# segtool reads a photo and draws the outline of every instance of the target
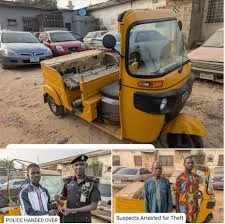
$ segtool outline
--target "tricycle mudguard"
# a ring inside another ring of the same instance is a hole
[[[193,116],[185,113],[179,113],[176,118],[167,123],[163,128],[162,133],[182,134],[193,135],[202,136],[206,136],[207,134],[207,132],[205,128],[201,122]]]
[[[48,85],[44,85],[43,90],[45,98],[45,102],[47,102],[46,100],[46,96],[48,95],[52,97],[54,100],[56,105],[61,106],[62,104],[59,96],[55,90],[50,86]]]

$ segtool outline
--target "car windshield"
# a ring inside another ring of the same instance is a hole
[[[111,185],[109,184],[99,184],[99,190],[101,194],[101,196],[106,197],[111,197]]]
[[[20,33],[14,32],[16,33],[12,32],[3,32],[2,35],[2,43],[39,43],[39,42],[35,36],[30,33]]]
[[[55,33],[50,33],[50,37],[53,43],[54,42],[59,42],[72,41],[76,41],[77,39],[69,32],[53,32]]]
[[[95,32],[90,32],[84,37],[87,38],[92,38],[96,37],[97,33]]]
[[[137,175],[138,171],[138,169],[130,168],[122,168],[124,169],[120,169],[117,173],[116,171],[116,174],[125,175]]]
[[[171,20],[169,21],[155,22],[142,24],[133,26],[130,30],[129,35],[128,57],[126,59],[126,63],[128,71],[131,75],[152,77],[161,75],[166,74],[171,71],[180,66],[188,60],[184,45],[182,34],[178,26],[177,20]],[[132,66],[134,62],[138,62],[137,69],[133,70],[133,66]]]
[[[204,47],[208,47],[223,48],[224,46],[224,34],[223,30],[219,30],[221,31],[218,31],[211,36],[202,46]]]
[[[54,199],[55,195],[60,195],[63,188],[63,186],[64,184],[61,176],[42,176],[41,179],[40,184],[48,190],[50,195],[51,199]]]

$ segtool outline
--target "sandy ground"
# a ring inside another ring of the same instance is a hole
[[[27,67],[15,69],[5,70],[0,69],[0,87],[1,91],[0,98],[0,147],[6,147],[7,144],[28,144],[65,143],[77,144],[81,143],[86,144],[92,143],[101,144],[124,143],[101,131],[82,120],[70,114],[63,118],[59,118],[53,115],[47,105],[43,103],[42,90],[42,77],[40,68],[36,65],[31,67]],[[221,86],[203,82],[196,82],[194,86],[192,95],[184,110],[196,116],[202,120],[209,134],[205,139],[205,147],[219,148],[223,148],[223,90]]]
[[[216,201],[215,210],[213,214],[213,220],[212,218],[211,223],[223,223],[224,221],[224,191],[220,190],[215,190],[215,195]]]

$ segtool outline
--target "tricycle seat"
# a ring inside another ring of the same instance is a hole
[[[108,85],[101,89],[101,93],[102,95],[111,99],[119,100],[119,81],[115,81],[117,82],[113,82],[112,84]]]

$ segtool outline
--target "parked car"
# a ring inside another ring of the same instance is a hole
[[[111,199],[112,195],[111,190],[111,179],[101,179],[100,178],[98,187],[101,195],[101,201],[99,201],[97,209],[94,211],[92,211],[92,214],[103,219],[108,222],[111,222]]]
[[[9,186],[9,189],[18,189],[24,186],[25,186],[26,182],[26,180],[22,179],[16,179],[12,180],[3,184],[1,184],[0,189],[1,190],[7,189],[7,186]]]
[[[112,172],[112,174],[114,174],[120,170],[121,169],[126,167],[116,167],[118,168],[114,168]]]
[[[57,31],[48,31],[40,33],[39,38],[40,41],[48,47],[50,48],[54,56],[59,56],[66,55],[71,53],[83,51],[86,49],[84,44],[80,41],[75,38],[75,37],[71,32],[67,31],[55,30]]]
[[[8,193],[10,192],[11,199],[13,202],[17,201],[18,197],[18,194],[23,187],[27,184],[27,181],[24,179],[15,179],[1,185],[0,188],[0,208],[2,208],[7,207],[9,202],[8,197]],[[8,187],[10,188],[7,188]]]
[[[145,182],[151,175],[151,172],[145,168],[123,168],[121,169],[113,175],[113,188],[117,189],[121,189],[125,187],[128,183],[133,182],[137,182],[137,181],[141,182]]]
[[[213,170],[212,175],[212,180],[213,188],[216,190],[223,190],[224,188],[224,167],[220,166],[217,166],[219,167],[215,167]]]
[[[199,78],[204,79],[220,82],[223,82],[224,62],[224,29],[219,29],[200,47],[192,51],[188,54],[188,56],[192,63],[192,71],[194,72],[195,76]]]
[[[212,187],[211,180],[210,172],[208,166],[199,165],[195,165],[193,172],[200,176],[199,200],[199,210],[196,221],[197,223],[210,222],[213,216],[213,212],[215,211],[215,206],[216,202],[215,198],[215,194]],[[144,182],[136,182],[134,183],[130,183],[124,188],[116,193],[114,197],[114,213],[145,213],[144,196]],[[177,176],[184,170],[175,170],[170,180],[174,184]],[[172,197],[174,195],[174,191],[172,191]]]
[[[97,31],[89,32],[83,39],[84,43],[86,47],[90,47],[91,49],[91,47],[98,48],[103,46],[102,43],[104,33],[105,35],[108,31],[106,30],[100,30],[102,31]]]
[[[4,68],[20,65],[35,64],[39,64],[41,60],[47,59],[52,57],[52,53],[50,49],[38,41],[38,40],[35,36],[28,32],[12,31],[5,30],[3,31],[0,30],[0,63],[3,69]]]
[[[71,34],[78,40],[82,42],[83,42],[83,37],[80,35],[74,32],[70,31]]]

